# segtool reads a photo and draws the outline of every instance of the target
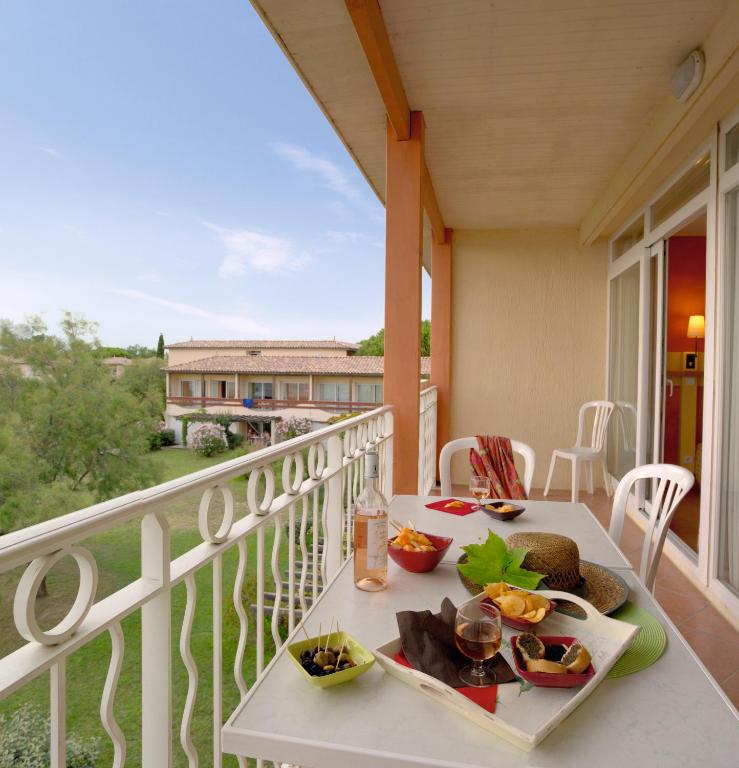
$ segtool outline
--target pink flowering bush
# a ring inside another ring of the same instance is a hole
[[[195,452],[207,457],[223,452],[227,449],[228,445],[225,430],[223,426],[219,424],[205,422],[190,428],[188,436],[188,441]]]
[[[276,428],[276,441],[280,442],[291,439],[300,435],[306,434],[312,430],[312,422],[309,418],[290,417],[277,423]]]

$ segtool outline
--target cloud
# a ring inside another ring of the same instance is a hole
[[[228,229],[204,221],[203,224],[217,234],[226,251],[224,259],[219,268],[219,276],[224,277],[242,276],[250,270],[258,272],[293,272],[303,270],[311,260],[306,253],[297,251],[293,243],[288,238],[266,234],[245,229]]]
[[[323,181],[324,185],[350,200],[355,201],[361,197],[360,191],[352,184],[347,176],[339,166],[327,159],[314,154],[303,147],[287,143],[278,142],[271,144],[272,150],[278,155],[288,160],[299,170],[315,174]]]
[[[264,334],[267,330],[263,325],[247,317],[241,315],[212,312],[195,306],[162,298],[133,289],[117,289],[114,293],[136,301],[141,301],[156,305],[180,314],[197,317],[212,321],[230,330],[246,334]]]
[[[56,159],[63,159],[63,154],[53,147],[46,145],[42,145],[38,147],[39,151],[40,151]]]

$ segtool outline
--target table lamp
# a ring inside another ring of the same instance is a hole
[[[689,318],[687,336],[689,338],[695,339],[695,352],[686,354],[685,368],[693,370],[697,369],[698,350],[698,339],[704,338],[705,332],[705,323],[703,315],[691,315]]]

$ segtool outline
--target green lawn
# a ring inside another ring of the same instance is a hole
[[[101,765],[111,763],[112,747],[99,719],[100,700],[110,657],[110,641],[106,632],[67,659],[68,701],[68,732],[100,738]],[[197,603],[191,642],[199,673],[199,686],[192,731],[202,766],[212,765],[212,570],[208,565],[196,573]],[[127,740],[127,765],[140,765],[140,611],[123,621],[125,644],[124,661],[115,701],[115,714]],[[96,557],[100,574],[99,599],[140,577],[140,539],[138,523],[132,523],[89,539],[84,543]],[[239,696],[233,677],[233,666],[239,630],[238,618],[233,606],[232,595],[238,556],[234,547],[223,558],[223,621],[224,715],[236,706]],[[172,649],[174,766],[186,766],[187,762],[179,744],[179,728],[187,687],[187,674],[179,654],[179,634],[185,607],[185,585],[180,585],[172,591]],[[76,565],[61,563],[48,578],[49,597],[39,598],[39,612],[43,626],[53,626],[73,600],[77,585]],[[172,526],[171,541],[173,559],[201,542],[197,526],[198,496],[173,503],[166,512]],[[171,479],[239,455],[240,451],[205,459],[187,450],[174,448],[151,454],[151,459],[162,468],[163,480]],[[12,601],[20,570],[0,575],[0,657],[22,643],[12,625]],[[6,712],[27,701],[37,702],[44,710],[48,705],[49,676],[45,674],[0,704],[0,712]],[[253,535],[248,542],[248,568],[243,594],[245,607],[255,603],[256,541]],[[253,617],[249,613],[250,635],[244,662],[244,675],[250,685],[255,675],[255,641]],[[245,479],[231,481],[237,505],[237,517],[245,514]],[[269,563],[274,532],[271,525],[266,535],[265,558],[267,584],[271,583]],[[265,621],[266,659],[274,653],[269,621]],[[236,766],[236,761],[227,758],[223,765]],[[276,471],[277,491],[281,493],[279,475]]]

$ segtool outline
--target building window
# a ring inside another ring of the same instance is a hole
[[[180,383],[180,393],[182,397],[202,397],[202,382],[199,380],[182,380]]]
[[[271,382],[249,382],[249,397],[255,399],[273,399],[273,386]]]
[[[359,384],[357,387],[357,399],[359,402],[378,403],[382,403],[383,399],[383,384]]]
[[[247,353],[248,356],[257,356],[261,355],[261,351],[259,350],[248,350]]]
[[[232,380],[211,380],[209,383],[209,397],[214,398],[227,398],[231,399],[235,398],[235,382]]]
[[[309,398],[309,387],[307,382],[283,382],[281,390],[283,400],[307,401]]]
[[[350,388],[348,382],[320,382],[318,389],[318,400],[326,402],[350,402]]]

